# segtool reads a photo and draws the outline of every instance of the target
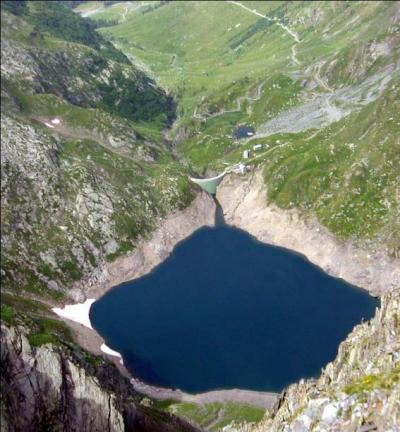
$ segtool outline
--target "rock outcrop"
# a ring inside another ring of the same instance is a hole
[[[1,428],[2,432],[57,431],[95,432],[140,431],[169,432],[182,431],[194,432],[198,430],[177,417],[141,405],[139,395],[134,392],[127,379],[123,378],[116,369],[109,365],[90,369],[87,362],[79,359],[79,347],[75,353],[62,344],[47,344],[39,346],[32,346],[28,338],[28,331],[23,327],[1,326],[1,362],[2,366],[1,381]]]
[[[132,119],[138,114],[143,127],[149,119],[145,115],[145,106],[149,104],[166,119],[175,112],[170,97],[149,78],[128,62],[120,63],[102,52],[81,44],[74,44],[58,35],[52,36],[29,23],[30,15],[17,16],[3,10],[2,2],[1,126],[2,240],[3,257],[0,268],[5,287],[14,291],[25,291],[57,300],[66,297],[75,298],[67,292],[76,282],[86,278],[106,263],[135,249],[141,240],[155,230],[165,216],[189,205],[196,195],[194,187],[189,181],[186,170],[170,156],[169,145],[161,139],[161,130],[166,124],[160,123],[158,131],[149,126],[136,132]],[[130,105],[122,112],[115,111],[122,103],[122,94],[129,99]],[[46,8],[46,2],[30,2],[30,8]],[[52,9],[62,6],[55,2],[50,5]],[[134,97],[129,97],[127,89],[134,91]],[[162,154],[169,162],[158,160]],[[120,98],[118,104],[109,98]]]
[[[113,263],[105,263],[93,272],[85,279],[79,281],[71,292],[75,295],[77,299],[82,300],[84,296],[97,298],[113,287],[128,280],[134,279],[142,276],[150,271],[169,256],[176,244],[188,237],[195,231],[205,225],[210,226],[214,225],[215,209],[215,204],[211,196],[204,192],[200,192],[187,209],[180,210],[172,213],[160,222],[158,227],[153,232],[150,238],[142,241],[133,252],[125,256],[118,258]]]

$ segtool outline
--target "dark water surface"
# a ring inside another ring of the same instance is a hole
[[[247,126],[239,126],[234,132],[234,137],[237,139],[242,139],[247,138],[250,136],[249,133],[253,134],[255,133],[255,129],[253,127]]]
[[[363,291],[328,275],[299,255],[284,249],[260,243],[243,231],[221,225],[214,228],[202,228],[177,246],[172,255],[148,275],[115,288],[93,304],[90,313],[92,324],[111,348],[120,352],[128,369],[137,377],[148,383],[182,390],[193,393],[217,389],[237,388],[270,391],[280,391],[288,384],[301,378],[319,375],[321,368],[334,359],[339,344],[357,323],[372,317],[379,302]]]

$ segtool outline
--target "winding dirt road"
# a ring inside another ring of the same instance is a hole
[[[320,70],[323,65],[323,62],[318,62],[320,63],[317,63],[315,72],[314,77],[315,80],[322,88],[331,93],[334,93],[334,90],[330,87],[321,79],[320,74]]]
[[[283,24],[277,19],[275,18],[271,18],[256,11],[256,9],[251,9],[244,5],[239,2],[231,0],[227,0],[227,3],[233,4],[242,8],[251,13],[267,20],[271,22],[273,22],[284,30],[294,39],[296,43],[300,43],[300,40],[296,32],[292,30]]]
[[[241,105],[244,100],[254,101],[258,101],[261,97],[262,91],[261,92],[263,85],[264,87],[265,82],[264,82],[257,86],[256,91],[254,97],[248,96],[241,96],[236,99],[236,108],[229,110],[222,110],[217,112],[217,113],[205,115],[198,114],[197,111],[198,107],[196,107],[193,114],[193,118],[202,119],[200,120],[205,120],[222,115],[228,113],[240,112],[241,110]]]
[[[251,9],[239,2],[231,0],[227,0],[226,2],[240,7],[248,12],[274,23],[280,27],[290,35],[294,39],[294,43],[291,48],[291,57],[293,64],[298,65],[302,64],[297,57],[297,52],[296,48],[297,44],[301,42],[296,32],[292,30],[288,27],[283,24],[275,18],[270,18],[267,16],[262,14],[255,9]],[[198,107],[196,107],[193,113],[193,118],[201,120],[206,120],[210,118],[216,117],[228,113],[232,113],[241,111],[241,105],[244,100],[256,101],[260,99],[261,95],[261,89],[264,84],[264,82],[257,87],[255,97],[243,96],[237,98],[236,103],[237,105],[235,109],[227,110],[222,110],[216,113],[207,115],[198,114]],[[326,89],[330,88],[318,77],[315,78],[321,86]]]

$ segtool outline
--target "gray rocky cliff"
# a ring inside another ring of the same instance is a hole
[[[30,344],[25,327],[1,326],[1,358],[2,370],[1,379],[2,393],[1,406],[2,432],[35,431],[106,431],[110,432],[123,431],[195,431],[196,429],[177,417],[140,405],[140,398],[132,389],[127,381],[114,368],[100,367],[90,370],[87,365],[62,345],[47,344],[35,347]]]
[[[196,190],[189,180],[185,169],[171,157],[169,147],[160,136],[165,124],[140,129],[150,118],[144,118],[144,105],[148,102],[161,109],[163,119],[174,114],[174,107],[169,96],[149,78],[130,64],[122,63],[89,46],[74,44],[32,27],[27,16],[21,17],[4,11],[2,6],[1,17],[1,78],[1,133],[2,251],[1,271],[4,289],[16,292],[25,291],[57,301],[71,296],[70,289],[76,282],[93,274],[100,267],[135,250],[139,243],[156,229],[162,219],[170,213],[186,208],[195,198]],[[121,113],[113,110],[121,105],[108,100],[119,95],[134,104]],[[30,2],[30,7],[45,8],[47,2]],[[135,97],[129,97],[128,90],[134,90]],[[136,123],[140,119],[141,125],[137,132]]]

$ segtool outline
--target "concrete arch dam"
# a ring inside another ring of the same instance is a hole
[[[217,176],[209,178],[204,179],[202,178],[197,178],[189,177],[190,180],[198,185],[205,191],[215,196],[218,185],[220,184],[224,177],[228,172],[226,169],[225,171]]]

